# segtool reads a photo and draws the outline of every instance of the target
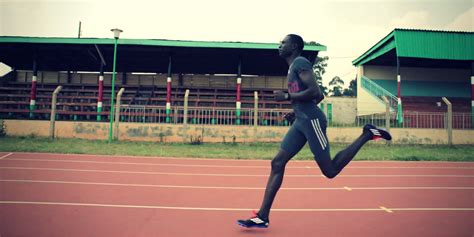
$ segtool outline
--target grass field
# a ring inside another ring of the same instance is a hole
[[[226,143],[205,143],[198,145],[179,143],[174,144],[166,143],[140,142],[134,142],[118,141],[110,143],[106,141],[96,140],[70,139],[61,139],[51,140],[46,138],[30,137],[0,137],[0,151],[5,152],[36,152],[59,153],[115,155],[144,156],[213,158],[238,159],[272,159],[279,148],[279,143],[252,143],[238,144]],[[355,160],[399,160],[416,161],[420,160],[443,161],[474,161],[474,146],[470,145],[459,145],[455,146],[439,145],[388,145],[381,143],[374,144],[368,142],[357,155]],[[312,160],[313,158],[308,146],[303,147],[305,148],[293,159],[302,160]],[[330,145],[332,157],[339,151],[348,145],[334,143]]]

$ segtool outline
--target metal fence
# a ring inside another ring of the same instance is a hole
[[[222,108],[211,108],[189,107],[186,116],[184,107],[172,107],[170,113],[166,114],[166,107],[146,106],[122,105],[120,111],[121,122],[144,123],[200,124],[207,125],[244,125],[251,126],[255,125],[255,113],[254,109],[246,108],[240,110],[240,117],[236,109]],[[447,113],[407,112],[403,113],[404,123],[398,123],[395,112],[389,115],[389,123],[391,128],[416,128],[443,129],[447,128],[448,117]],[[292,111],[285,109],[263,109],[259,108],[257,112],[256,125],[261,126],[289,126],[290,124],[284,119],[284,115]],[[360,116],[356,117],[353,123],[345,123],[329,122],[328,127],[361,127],[368,123],[381,127],[386,127],[387,122],[385,113]],[[453,129],[473,129],[472,114],[468,113],[453,113]],[[185,116],[187,118],[185,123]]]
[[[448,125],[448,113],[437,112],[428,113],[430,112],[405,112],[403,115],[404,120],[402,124],[397,121],[395,113],[390,114],[390,127],[397,128],[416,128],[439,129],[447,129]],[[473,117],[471,113],[453,113],[452,128],[455,129],[473,129]],[[373,124],[377,126],[386,127],[386,114],[372,114],[370,115],[359,116],[356,120],[356,126],[363,126],[363,124],[369,123]]]
[[[276,109],[258,109],[258,115],[255,122],[255,113],[254,109],[242,108],[239,113],[236,109],[222,108],[211,108],[189,107],[186,116],[184,107],[172,107],[169,114],[166,113],[166,107],[148,106],[122,105],[120,109],[120,119],[122,122],[143,123],[164,123],[181,124],[185,123],[190,124],[219,125],[241,125],[254,126],[256,121],[258,126],[289,126],[289,123],[285,120],[283,116],[292,110]]]

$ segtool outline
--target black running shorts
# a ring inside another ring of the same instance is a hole
[[[285,136],[281,145],[281,149],[289,153],[292,157],[298,153],[304,146],[307,141],[315,158],[323,151],[329,148],[329,143],[326,134],[327,121],[324,116],[317,116],[320,118],[307,119],[297,118],[294,123],[290,128],[288,132]]]

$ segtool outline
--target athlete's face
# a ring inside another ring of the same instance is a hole
[[[281,42],[279,48],[279,55],[284,58],[288,57],[289,56],[293,53],[295,45],[291,42],[291,38],[288,36],[286,36]]]

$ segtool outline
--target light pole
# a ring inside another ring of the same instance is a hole
[[[114,104],[115,90],[116,66],[116,62],[117,46],[120,33],[123,32],[122,30],[116,28],[111,30],[114,34],[114,40],[115,38],[114,47],[113,67],[112,82],[111,102],[111,107],[109,116],[110,120],[109,133],[109,142],[111,142],[113,137],[113,129],[114,109]]]

